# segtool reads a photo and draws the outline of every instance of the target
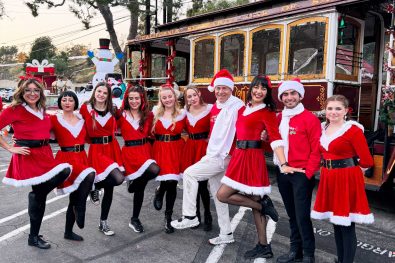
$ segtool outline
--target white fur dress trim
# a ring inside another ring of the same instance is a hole
[[[242,184],[234,180],[233,180],[226,176],[223,176],[223,177],[220,182],[232,188],[248,195],[253,195],[262,197],[267,194],[271,194],[271,186],[269,185],[270,186],[255,187]]]
[[[159,175],[154,179],[157,181],[163,181],[174,180],[178,181],[182,178],[182,174],[181,173],[179,174],[169,174]]]
[[[144,164],[135,172],[130,174],[125,177],[126,180],[133,180],[140,177],[152,163],[156,163],[155,160],[151,159],[149,159],[144,162]]]
[[[122,171],[120,166],[116,163],[115,162],[113,163],[106,168],[102,173],[96,175],[95,179],[95,183],[97,183],[105,179],[111,171],[117,168],[121,170]]]
[[[327,151],[328,151],[329,147],[329,145],[332,141],[341,136],[350,129],[353,125],[361,129],[363,133],[364,129],[364,126],[359,123],[355,121],[349,120],[351,121],[346,121],[339,130],[338,130],[334,133],[332,135],[328,136],[325,134],[325,128],[326,124],[325,122],[321,123],[322,133],[321,137],[320,138],[320,143],[323,148]]]
[[[368,214],[364,214],[350,213],[348,217],[344,216],[335,216],[334,217],[333,212],[318,212],[312,209],[311,214],[311,218],[321,220],[325,219],[329,219],[330,222],[336,225],[349,226],[350,226],[352,222],[362,224],[372,224],[374,221],[374,217],[372,213]]]
[[[96,173],[96,172],[93,168],[89,167],[82,171],[74,181],[73,184],[67,187],[63,188],[57,188],[55,189],[55,193],[58,195],[62,195],[71,193],[78,189],[78,188],[81,183],[87,176],[89,174],[93,172]]]

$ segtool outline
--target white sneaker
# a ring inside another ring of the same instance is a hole
[[[173,220],[170,225],[176,229],[184,229],[194,227],[198,225],[199,225],[199,221],[197,217],[196,216],[192,219],[189,219],[185,217],[183,217],[177,220]]]
[[[231,233],[226,235],[218,234],[220,235],[214,238],[210,239],[209,238],[209,243],[213,245],[226,244],[233,243],[235,241],[233,235],[233,233]]]
[[[99,231],[103,232],[106,236],[111,236],[115,234],[115,232],[111,230],[109,226],[108,225],[107,220],[100,220],[99,229],[98,227]]]

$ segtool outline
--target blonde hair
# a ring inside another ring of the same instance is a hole
[[[198,89],[194,86],[188,85],[185,89],[183,93],[184,98],[184,102],[187,110],[189,113],[190,107],[190,106],[187,102],[187,92],[188,90],[192,90],[195,91],[199,99],[199,104],[201,105],[205,105],[205,102],[204,102],[202,97]]]
[[[159,89],[158,96],[159,100],[158,101],[154,115],[153,123],[151,132],[154,133],[155,131],[155,126],[158,120],[164,115],[165,109],[165,108],[161,100],[161,95],[163,91],[170,90],[172,93],[174,97],[175,101],[173,108],[172,119],[172,130],[175,128],[176,118],[181,112],[179,102],[178,102],[176,94],[173,88],[167,87],[162,87]]]
[[[330,101],[331,102],[336,101],[340,102],[344,106],[346,110],[348,110],[345,116],[346,120],[348,120],[350,119],[349,102],[347,98],[343,95],[334,95],[328,98],[327,99],[325,103],[325,110]],[[329,122],[326,118],[326,125],[329,125]]]
[[[40,98],[36,104],[36,106],[40,109],[44,109],[45,111],[45,106],[46,98],[44,94],[44,89],[43,85],[37,80],[32,78],[30,79],[24,80],[23,82],[21,81],[17,84],[20,86],[18,86],[16,91],[13,96],[13,100],[11,104],[12,107],[26,103],[26,102],[23,97],[25,89],[28,85],[33,84],[38,88],[40,89]]]

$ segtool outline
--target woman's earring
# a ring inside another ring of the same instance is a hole
[[[347,115],[344,115],[344,120],[347,120]]]

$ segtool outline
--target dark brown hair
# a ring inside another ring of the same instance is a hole
[[[142,130],[144,126],[144,124],[148,117],[150,112],[149,109],[148,101],[147,96],[145,89],[141,86],[137,84],[132,84],[128,89],[124,96],[123,107],[124,110],[129,110],[131,109],[128,98],[130,93],[132,92],[136,92],[140,95],[141,103],[139,110],[139,113],[141,116],[139,123],[139,129]]]

